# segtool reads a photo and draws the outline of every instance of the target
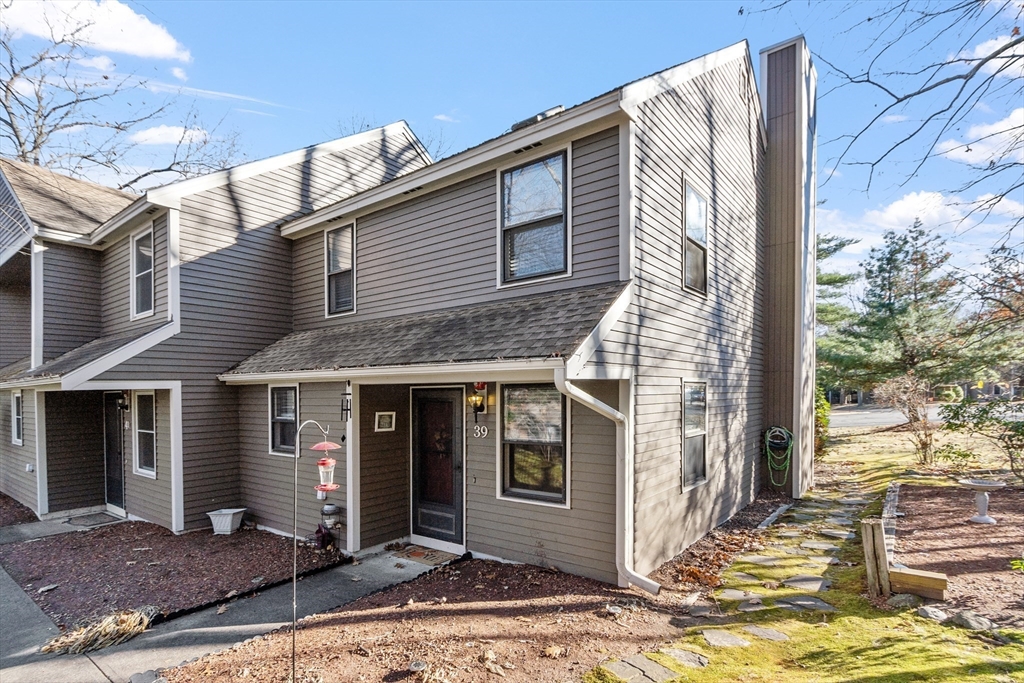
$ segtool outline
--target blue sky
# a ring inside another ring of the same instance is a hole
[[[780,12],[750,13],[761,5],[755,2],[475,3],[185,2],[86,0],[60,6],[93,18],[92,61],[82,67],[117,74],[133,73],[149,80],[151,102],[178,92],[177,110],[163,125],[174,126],[187,106],[195,107],[206,129],[237,131],[246,158],[257,159],[336,137],[362,121],[380,125],[403,118],[427,142],[443,136],[450,154],[505,132],[512,123],[558,104],[573,105],[625,83],[746,38],[753,52],[802,32],[812,49],[831,59],[855,59],[864,35],[840,32],[850,17],[835,21],[830,6],[798,2]],[[962,160],[939,158],[904,185],[906,158],[886,168],[866,194],[863,168],[844,165],[820,190],[819,232],[839,232],[864,240],[838,259],[842,269],[852,269],[885,228],[907,227],[916,215],[948,237],[963,265],[976,260],[1002,224],[998,215],[989,227],[967,229],[957,221],[963,211],[949,191],[964,171]],[[878,103],[863,94],[839,91],[819,100],[820,143],[853,131]],[[20,33],[14,45],[27,51],[35,44],[41,3],[15,0],[4,21]],[[1004,102],[973,113],[968,122],[986,126],[1014,114]],[[154,127],[137,150],[157,155],[174,129]],[[976,42],[997,38],[1014,24],[1012,16],[992,24]],[[819,146],[819,172],[823,180],[839,145]],[[819,62],[822,93],[836,82]],[[1001,209],[1008,215],[1021,211],[1022,196]],[[896,115],[891,126],[909,125]],[[967,201],[987,190],[978,187]],[[873,4],[860,3],[866,14]]]

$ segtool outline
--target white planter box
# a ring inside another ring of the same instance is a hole
[[[229,535],[238,529],[243,515],[247,508],[232,508],[230,509],[222,509],[206,513],[212,521],[214,534]]]

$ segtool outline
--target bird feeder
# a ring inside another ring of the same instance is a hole
[[[317,463],[320,480],[320,484],[314,487],[317,492],[317,498],[321,500],[326,499],[327,493],[335,491],[339,488],[339,485],[334,483],[334,474],[336,463],[336,459],[329,457],[324,457],[319,459]],[[339,445],[325,440],[312,446],[311,449],[315,451],[326,452],[343,448]]]

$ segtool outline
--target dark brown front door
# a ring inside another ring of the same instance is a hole
[[[463,465],[463,434],[462,389],[413,389],[412,393],[413,533],[419,535],[461,545],[463,541],[462,515],[463,495],[462,473]]]
[[[106,502],[120,509],[124,510],[123,432],[122,423],[122,414],[117,404],[121,392],[109,392],[104,394],[104,433],[106,484]]]

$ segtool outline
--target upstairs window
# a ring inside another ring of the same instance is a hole
[[[502,431],[501,436],[502,496],[563,504],[567,501],[566,422],[566,410],[565,399],[555,385],[502,385]]]
[[[707,201],[687,183],[685,187],[684,212],[684,230],[685,234],[684,243],[684,284],[686,288],[703,293],[707,292]]]
[[[354,310],[354,273],[353,268],[354,256],[354,225],[349,225],[326,233],[327,273],[327,295],[328,315],[347,312]]]
[[[13,445],[23,446],[24,431],[23,420],[23,398],[20,390],[12,391],[11,398],[12,402],[11,406],[12,424],[11,440]]]
[[[271,452],[290,455],[296,453],[297,387],[271,387],[271,409],[270,413],[271,427]]]
[[[684,489],[706,481],[707,400],[707,384],[703,382],[683,382],[682,485]]]
[[[512,282],[568,272],[567,254],[568,250],[566,216],[565,152],[554,155],[501,173],[501,219],[503,266],[502,282]]]
[[[156,434],[155,397],[154,393],[135,392],[134,440],[134,457],[135,473],[146,476],[155,477],[156,473]]]
[[[153,272],[154,268],[153,249],[153,234],[151,229],[133,237],[131,245],[132,249],[131,263],[132,279],[132,317],[142,317],[153,313],[154,303],[154,285]]]

